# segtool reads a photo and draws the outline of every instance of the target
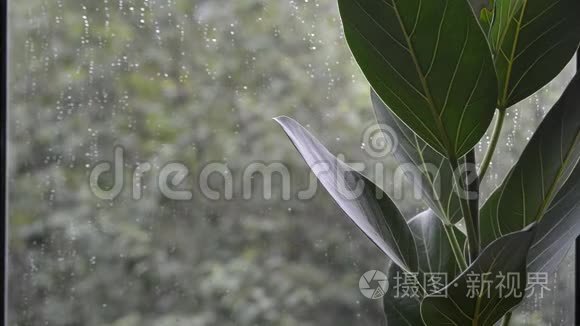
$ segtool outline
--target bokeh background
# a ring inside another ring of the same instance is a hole
[[[183,162],[192,172],[181,187],[197,190],[197,173],[210,162],[225,163],[237,181],[246,165],[255,162],[284,162],[292,173],[293,194],[308,182],[310,173],[278,126],[270,119],[281,114],[291,116],[313,131],[334,153],[342,153],[350,161],[374,162],[364,151],[362,131],[373,123],[368,85],[352,59],[342,33],[335,0],[29,0],[9,1],[10,50],[9,165],[10,242],[9,325],[112,325],[116,326],[181,325],[379,325],[384,323],[380,303],[364,298],[358,290],[358,280],[365,271],[385,268],[388,260],[355,228],[323,190],[310,200],[282,200],[279,179],[272,179],[273,198],[263,199],[259,176],[254,186],[255,196],[249,200],[242,199],[240,182],[236,183],[232,200],[211,201],[196,191],[190,201],[167,200],[159,191],[154,174],[144,177],[142,200],[132,200],[129,186],[113,201],[99,199],[90,191],[88,180],[91,169],[100,162],[112,160],[115,145],[125,148],[126,180],[138,163],[149,162],[154,166],[153,173],[167,162]],[[509,111],[503,138],[490,173],[483,186],[485,195],[498,185],[572,75],[574,67],[570,66],[549,86]],[[573,267],[569,259],[562,266],[545,298],[530,298],[516,316],[514,325],[572,325],[573,309]],[[416,200],[397,202],[408,218],[423,208]],[[395,169],[393,158],[386,157],[380,161]],[[480,156],[486,146],[485,139],[477,148]],[[220,188],[222,181],[213,177],[213,187]]]

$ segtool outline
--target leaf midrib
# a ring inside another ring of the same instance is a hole
[[[558,186],[563,176],[564,172],[569,165],[572,154],[580,141],[580,130],[577,130],[575,138],[572,144],[567,151],[564,159],[558,169],[556,176],[550,186],[547,194],[543,199],[541,205],[534,218],[530,223],[534,222],[538,223],[542,220],[558,190]],[[503,193],[507,187],[502,186],[503,189],[498,202],[496,210],[495,209],[494,219],[498,229],[500,237],[505,235],[502,230],[501,225],[499,222],[499,212],[501,204],[503,200]],[[521,227],[525,227],[529,224],[526,216],[524,213],[524,223]],[[525,190],[522,189],[522,195],[524,195]],[[522,177],[521,172],[519,177]],[[525,200],[523,204],[525,205]]]
[[[535,222],[540,222],[548,208],[548,206],[552,201],[555,196],[557,191],[557,187],[561,180],[563,176],[564,171],[566,170],[570,163],[571,158],[577,145],[580,138],[580,130],[577,130],[576,135],[574,141],[567,151],[566,156],[559,168],[556,177],[554,181],[550,186],[548,191],[548,195],[545,197],[541,207],[534,219]]]
[[[508,68],[506,73],[504,85],[504,89],[501,100],[499,104],[499,109],[506,109],[508,99],[509,84],[511,80],[511,77],[513,66],[515,59],[514,59],[518,44],[521,31],[521,25],[525,12],[527,8],[528,1],[524,0],[522,6],[520,14],[520,18],[517,22],[517,27],[515,31],[514,41],[512,45],[512,50],[509,58],[508,58]],[[509,26],[513,17],[510,16],[508,26],[506,26],[506,31],[504,36],[502,37],[498,48],[502,49],[503,42],[505,41],[505,35],[507,35],[507,30],[509,30]]]
[[[409,35],[407,32],[398,10],[398,6],[395,0],[391,0],[394,12],[406,41],[409,48],[408,48],[417,73],[424,91],[430,111],[436,123],[437,130],[439,132],[447,152],[448,157],[452,160],[456,160],[456,154],[451,149],[451,145],[446,131],[436,109],[430,89],[426,81],[424,74],[421,69],[412,43]],[[447,0],[445,5],[449,5]]]
[[[476,310],[474,314],[474,318],[472,320],[472,325],[474,326],[478,326],[480,315],[480,313],[483,296],[484,291],[482,290],[476,301]],[[507,248],[507,247],[504,246],[495,256],[492,261],[489,267],[485,273],[481,274],[484,275],[491,273],[491,272],[495,266],[496,263],[499,258]],[[483,285],[483,280],[482,283]]]
[[[444,218],[446,219],[445,224],[450,223],[451,219],[451,216],[448,216],[450,211],[445,210],[442,205],[441,198],[435,198],[433,200],[440,209],[441,213],[445,215]],[[430,173],[425,173],[421,171],[427,178],[434,196],[440,197],[435,188],[435,179],[432,179]],[[415,136],[415,143],[418,154],[423,165],[425,168],[427,163],[424,157],[423,152],[418,148],[420,147],[417,141],[419,140]],[[442,159],[442,164],[445,165],[445,158]],[[440,166],[439,172],[442,167]]]

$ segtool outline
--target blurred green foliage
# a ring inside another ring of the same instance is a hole
[[[310,173],[271,118],[283,114],[294,117],[316,133],[335,153],[343,152],[349,160],[371,161],[361,148],[361,131],[372,123],[368,86],[352,59],[344,41],[334,0],[269,1],[185,0],[54,0],[10,1],[10,96],[9,203],[10,241],[9,324],[14,325],[374,325],[384,322],[379,302],[367,300],[358,291],[358,278],[369,269],[383,269],[388,261],[346,219],[322,190],[312,201],[282,200],[275,182],[273,199],[243,200],[238,182],[232,200],[210,201],[196,191],[191,201],[171,201],[160,194],[154,174],[144,179],[142,200],[132,200],[129,185],[115,201],[104,201],[91,194],[88,181],[91,168],[99,162],[112,160],[115,145],[125,147],[126,178],[139,162],[150,162],[156,171],[167,162],[180,161],[193,170],[183,187],[196,190],[196,174],[209,162],[225,162],[236,178],[247,164],[256,161],[288,163],[297,190],[306,184]],[[508,114],[508,143],[501,145],[485,188],[487,193],[498,183],[519,155],[525,143],[570,76],[570,69],[558,80]],[[571,295],[570,278],[563,278],[554,288],[562,288],[537,314],[522,313],[522,323],[542,325],[568,319]],[[409,217],[422,208],[417,202],[409,200],[400,207]],[[393,159],[385,158],[388,167],[393,167]],[[540,302],[529,304],[536,311]]]

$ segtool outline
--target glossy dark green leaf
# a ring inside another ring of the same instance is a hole
[[[447,237],[447,231],[442,223],[432,210],[428,210],[417,215],[409,221],[409,225],[413,234],[419,255],[419,272],[422,276],[426,273],[447,273],[448,279],[452,279],[461,272],[460,271]],[[400,325],[419,326],[423,325],[420,310],[420,306],[424,295],[422,292],[418,298],[398,296],[393,291],[393,287],[397,282],[395,278],[403,275],[403,271],[394,264],[389,268],[388,274],[391,291],[383,298],[383,305],[387,320],[387,325]],[[452,228],[458,240],[460,248],[464,245],[466,239],[464,234],[456,228]],[[420,275],[418,279],[423,279]]]
[[[419,271],[422,273],[447,273],[450,277],[454,277],[460,270],[448,239],[447,232],[453,232],[457,240],[460,247],[462,248],[466,241],[466,237],[460,230],[454,227],[448,231],[435,213],[431,210],[427,210],[416,216],[409,221],[409,225],[414,238],[418,253],[419,261]]]
[[[371,97],[377,122],[385,133],[385,137],[396,137],[397,147],[393,148],[393,154],[401,164],[398,168],[402,170],[412,184],[417,185],[421,188],[423,199],[434,212],[446,223],[458,223],[462,218],[461,209],[458,196],[454,189],[453,171],[448,159],[437,152],[421,139],[398,118],[389,109],[373,90],[371,92]],[[389,127],[388,131],[385,127]]]
[[[437,151],[455,159],[464,155],[480,140],[492,119],[497,98],[497,82],[487,41],[468,2],[464,0],[440,0],[434,1],[412,0],[338,0],[346,38],[356,60],[375,91],[399,118]]]
[[[562,261],[578,236],[580,236],[580,165],[577,165],[572,174],[558,194],[549,210],[546,213],[537,226],[537,232],[528,257],[528,272],[544,272],[548,273],[556,271],[559,265]]]
[[[538,220],[545,214],[558,191],[570,175],[580,156],[580,76],[575,76],[560,99],[546,116],[526,147],[518,162],[509,174],[501,186],[494,192],[481,209],[481,221],[480,225],[482,242],[484,246],[502,235],[517,231]]]
[[[440,295],[444,292],[429,296],[424,299],[421,308],[422,317],[425,324],[430,326],[445,325],[459,325],[492,326],[508,312],[521,302],[524,296],[527,278],[526,269],[526,258],[535,233],[532,226],[526,230],[510,234],[499,239],[486,248],[474,263],[456,279],[448,285],[446,296]],[[506,276],[509,272],[513,275],[519,275],[519,282],[515,282],[511,288],[516,291],[515,295],[506,295],[510,293],[505,289],[500,290],[499,284],[503,282],[500,275]],[[481,282],[490,282],[487,288],[483,291],[477,291],[470,294],[470,289],[481,289],[481,285],[477,280]]]
[[[580,2],[576,0],[496,0],[494,20],[489,37],[497,72],[500,92],[499,106],[505,109],[531,95],[555,77],[571,59],[580,41],[580,20],[578,16],[580,9]]]
[[[365,177],[334,157],[330,152],[303,127],[295,121],[287,117],[280,117],[276,120],[282,127],[303,158],[332,197],[347,215],[390,259],[404,270],[409,271],[417,270],[418,265],[417,250],[410,229],[405,220],[395,205],[386,194]]]
[[[485,8],[483,8],[480,13],[479,16],[479,20],[484,32],[489,33],[492,27],[493,19],[493,9]]]
[[[403,277],[404,272],[394,264],[389,267],[388,274],[388,278],[390,286],[390,290],[383,298],[383,307],[387,323],[387,326],[397,325],[398,326],[423,326],[420,310],[421,303],[424,296],[422,292],[418,297],[404,296],[396,293],[393,287],[398,282],[397,279]]]

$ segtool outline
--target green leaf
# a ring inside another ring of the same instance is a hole
[[[550,273],[555,271],[568,252],[578,236],[580,236],[580,165],[577,165],[572,174],[560,191],[555,199],[553,204],[537,226],[537,233],[534,239],[528,258],[528,272],[543,272]]]
[[[450,280],[460,273],[460,269],[456,261],[450,244],[447,238],[445,227],[432,210],[427,210],[417,215],[409,221],[409,225],[413,234],[419,255],[419,272],[423,275],[426,273],[447,273]],[[423,297],[423,292],[419,298],[397,297],[391,292],[388,292],[383,299],[383,305],[387,320],[387,325],[404,325],[419,326],[423,325],[420,312],[421,301]],[[403,275],[403,271],[394,264],[389,269],[388,276],[392,291],[392,287],[396,282],[395,277],[398,275]],[[452,228],[455,234],[461,247],[465,244],[466,240],[465,236],[458,228]],[[419,275],[419,279],[423,278]]]
[[[488,1],[482,1],[486,3],[485,4],[481,5],[479,13],[479,20],[482,27],[487,34],[491,29],[493,22],[494,4],[494,0],[490,0]],[[478,12],[476,8],[476,10],[476,15]]]
[[[453,171],[448,159],[437,152],[421,139],[398,118],[389,109],[374,91],[370,92],[376,118],[386,137],[396,137],[396,146],[393,153],[399,162],[405,166],[398,167],[404,170],[411,183],[420,186],[424,201],[446,224],[459,222],[463,218],[458,196],[454,189]],[[386,129],[387,125],[390,129]]]
[[[500,236],[520,230],[542,218],[547,211],[558,191],[570,175],[580,157],[580,79],[578,75],[573,78],[560,99],[546,116],[526,147],[518,162],[508,175],[502,185],[494,192],[481,209],[481,221],[480,225],[482,245],[486,245]]]
[[[561,71],[574,55],[580,41],[580,20],[578,16],[580,9],[580,3],[576,0],[495,0],[494,22],[489,37],[494,56],[495,66],[497,70],[500,94],[499,103],[500,108],[506,108],[528,97],[554,78]]]
[[[447,237],[447,230],[435,213],[431,210],[426,210],[413,218],[408,222],[416,244],[419,260],[419,272],[424,273],[446,273],[451,276],[455,276],[460,270]],[[464,234],[454,226],[453,231],[460,247],[465,244],[466,238]]]
[[[473,264],[456,279],[447,286],[447,296],[430,295],[425,298],[421,306],[422,319],[426,325],[457,325],[492,326],[508,312],[522,301],[526,286],[526,257],[535,233],[531,226],[529,229],[511,234],[499,239],[486,248]],[[507,295],[508,290],[501,293],[498,285],[502,282],[500,275],[506,276],[509,272],[519,276],[520,280],[512,288],[522,294],[519,298],[515,295]],[[471,288],[481,289],[481,283],[477,283],[477,279],[481,282],[490,282],[489,287],[482,291],[477,291],[475,296],[469,294]]]
[[[480,13],[485,9],[489,8],[490,6],[490,2],[494,1],[492,0],[469,0],[470,3],[476,15]]]
[[[417,251],[411,231],[405,220],[395,205],[386,194],[364,176],[353,170],[335,157],[315,138],[308,131],[295,121],[287,117],[280,117],[275,119],[282,127],[303,158],[332,197],[347,215],[392,261],[404,270],[409,271],[417,270],[418,266]]]
[[[394,264],[389,267],[388,274],[389,284],[391,289],[383,298],[383,307],[388,326],[392,325],[411,326],[423,326],[420,310],[421,303],[423,298],[422,292],[419,297],[401,296],[397,296],[393,291],[393,285],[397,282],[396,277],[403,277],[404,272]]]
[[[482,137],[493,117],[497,96],[497,79],[487,41],[467,0],[444,0],[434,1],[412,0],[338,0],[346,38],[356,60],[375,91],[402,121],[437,151],[455,160],[467,153]]]

